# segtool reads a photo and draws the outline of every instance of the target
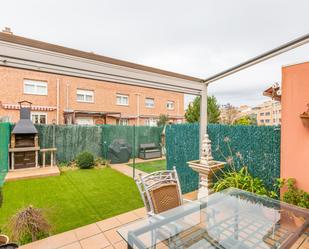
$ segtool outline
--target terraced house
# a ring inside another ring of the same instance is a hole
[[[87,124],[156,125],[158,118],[160,114],[168,115],[170,122],[179,123],[184,122],[184,99],[183,88],[180,92],[175,86],[175,82],[182,84],[198,83],[200,79],[115,59],[26,38],[14,35],[8,29],[0,33],[0,118],[5,121],[16,122],[19,118],[19,101],[25,100],[32,103],[31,112],[31,117],[34,123],[53,124]],[[155,87],[163,79],[167,79],[173,84],[164,91]],[[144,88],[140,76],[148,83],[152,83],[153,88]],[[129,84],[134,81],[134,85]]]

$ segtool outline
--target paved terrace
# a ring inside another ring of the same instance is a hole
[[[69,231],[46,238],[20,247],[22,249],[123,249],[127,249],[127,245],[126,243],[117,232],[120,227],[129,223],[146,217],[146,211],[144,207],[123,214],[88,225]],[[291,249],[309,249],[309,237],[303,234]],[[115,164],[110,166],[130,177],[134,176],[132,167],[122,164]],[[184,195],[184,199],[195,200],[197,197],[197,192],[192,192]],[[164,244],[160,244],[156,249],[168,248]],[[136,174],[140,173],[145,174],[145,173],[136,169]],[[141,162],[144,160],[138,160],[135,162]]]
[[[120,227],[129,223],[146,217],[146,213],[145,208],[141,208],[107,219],[88,225],[69,231],[46,238],[20,247],[22,249],[127,249],[127,245],[126,243],[117,232]],[[309,249],[309,239],[308,235],[302,235],[291,249]],[[185,195],[184,198],[193,200],[196,199],[196,191]],[[157,249],[167,248],[165,244],[160,244]]]
[[[104,249],[119,249],[123,248],[127,249],[127,245],[126,243],[117,232],[118,228],[129,223],[146,217],[146,212],[145,208],[141,208],[129,212],[85,226],[69,231],[59,234],[31,243],[25,245],[20,247],[22,249]],[[184,198],[192,200],[196,198],[196,194],[197,193],[194,192],[184,195]],[[164,248],[163,244],[162,247],[157,247],[157,249]]]

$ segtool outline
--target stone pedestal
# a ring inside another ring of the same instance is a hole
[[[199,173],[199,182],[198,199],[204,198],[211,194],[213,191],[212,187],[213,185],[213,177],[216,171],[220,169],[221,168],[223,168],[226,163],[217,161],[212,161],[206,166],[205,164],[201,164],[199,159],[195,161],[189,161],[188,164],[190,168]]]
[[[224,162],[217,161],[213,160],[211,148],[211,142],[206,133],[202,142],[202,149],[201,153],[200,160],[193,161],[189,161],[188,164],[193,170],[199,173],[199,182],[198,199],[207,197],[207,196],[213,192],[212,186],[213,184],[212,180],[215,173],[215,172],[221,168],[223,168],[226,163]]]

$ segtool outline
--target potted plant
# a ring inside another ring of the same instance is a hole
[[[3,245],[9,243],[9,237],[5,235],[4,234],[0,234],[0,245]],[[1,233],[1,229],[0,232]]]

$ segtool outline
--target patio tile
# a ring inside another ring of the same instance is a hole
[[[103,232],[119,226],[121,225],[120,221],[114,217],[100,221],[96,223],[97,225]]]
[[[66,232],[56,235],[52,236],[48,238],[47,237],[48,244],[52,246],[51,248],[57,248],[62,247],[66,245],[72,244],[72,243],[77,241],[78,240],[74,232],[72,230],[67,232]]]
[[[108,246],[103,248],[106,249],[113,249],[115,248],[111,245]]]
[[[104,234],[109,241],[113,244],[117,243],[118,242],[122,241],[122,237],[118,234],[117,229],[119,228],[116,228],[112,229],[108,231],[104,232]]]
[[[132,211],[127,213],[126,213],[116,216],[116,217],[119,221],[122,224],[126,224],[128,223],[136,220],[140,218]]]
[[[110,244],[103,234],[101,233],[96,235],[95,235],[91,237],[81,240],[80,243],[82,247],[82,249],[101,249],[106,247],[110,245]]]
[[[75,242],[75,243],[70,244],[60,248],[58,249],[82,249],[82,248],[79,242]]]
[[[18,248],[22,249],[43,249],[41,248],[48,249],[53,249],[52,245],[48,243],[48,238],[47,238],[45,239],[44,239],[37,241],[27,244],[24,245]]]
[[[126,242],[122,240],[123,241],[118,242],[113,245],[115,249],[127,249],[128,247],[127,248],[127,243]]]
[[[69,231],[63,233],[46,238],[35,242],[24,245],[19,248],[24,249],[43,249],[41,248],[48,249],[54,249],[62,247],[73,243],[78,241],[76,240],[78,240],[73,231]]]
[[[145,218],[147,216],[147,212],[145,208],[146,207],[142,207],[142,208],[137,209],[133,211],[135,215],[136,214],[139,218]]]
[[[101,232],[101,231],[98,226],[94,223],[95,224],[92,224],[78,228],[74,230],[75,234],[79,241],[83,239],[97,234]]]

